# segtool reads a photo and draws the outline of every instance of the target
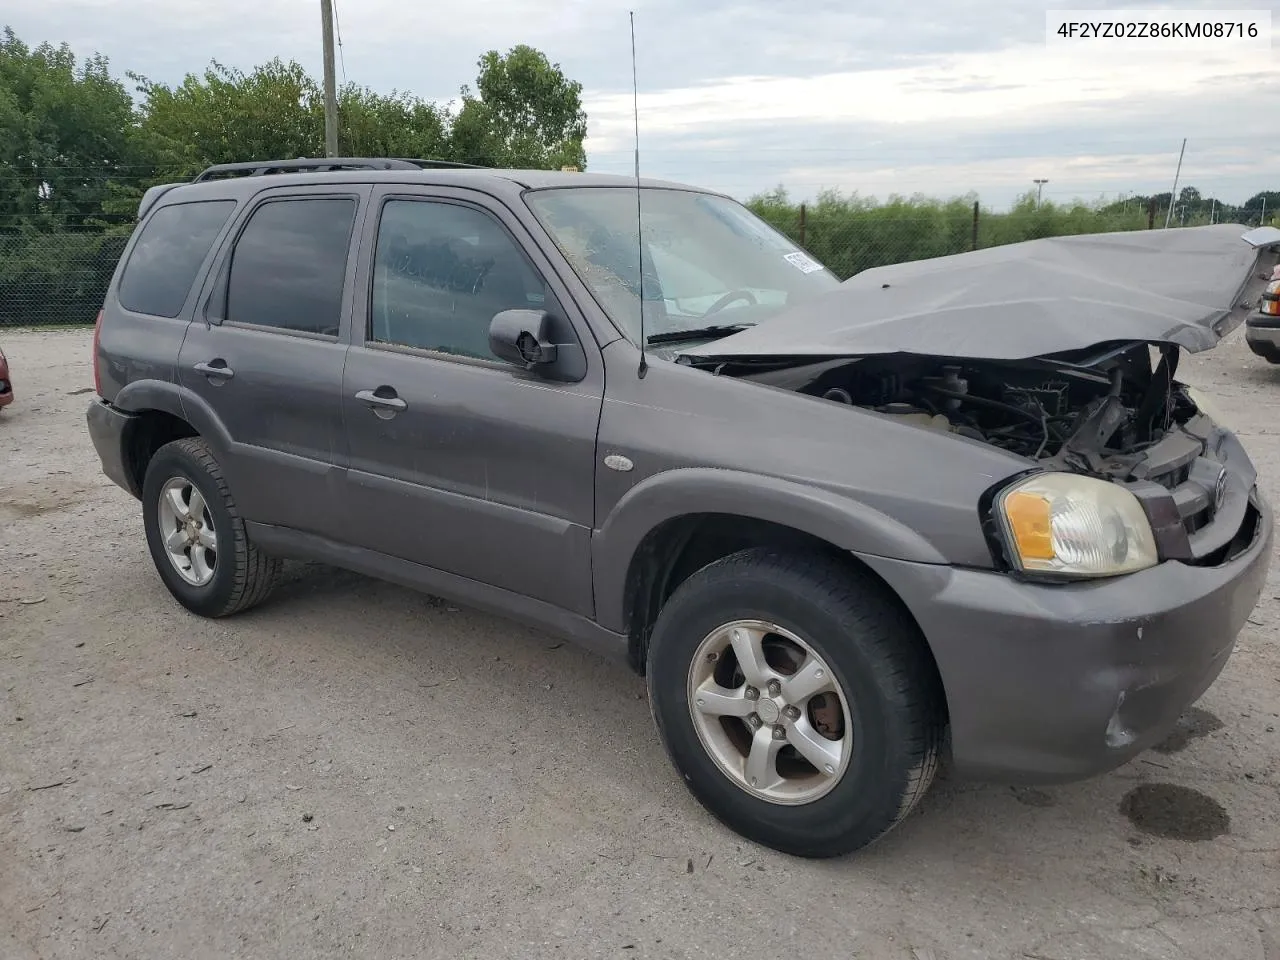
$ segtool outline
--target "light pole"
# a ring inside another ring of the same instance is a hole
[[[1049,182],[1047,178],[1036,178],[1032,180],[1037,186],[1037,197],[1036,206],[1038,209],[1041,204],[1042,193],[1043,185],[1048,182]]]
[[[325,152],[327,157],[336,157],[338,152],[337,123],[337,112],[335,84],[332,0],[321,0],[324,96]]]

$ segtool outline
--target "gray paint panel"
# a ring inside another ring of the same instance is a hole
[[[618,341],[604,350],[609,388],[601,418],[599,457],[623,455],[635,463],[629,472],[597,471],[598,533],[592,542],[599,617],[611,629],[621,629],[621,585],[639,536],[666,519],[701,512],[721,512],[757,517],[805,529],[841,547],[920,561],[989,567],[993,561],[980,525],[979,501],[990,486],[1028,468],[1030,462],[991,446],[950,434],[908,428],[857,408],[662,361],[652,361],[643,380],[636,375],[639,353],[628,341]]]
[[[900,352],[962,358],[1021,359],[1086,348],[1115,340],[1174,344],[1193,352],[1210,348],[1247,316],[1237,299],[1251,276],[1260,252],[1242,239],[1243,226],[1223,224],[1203,227],[1048,238],[871,269],[851,277],[838,290],[795,307],[741,333],[683,351],[691,355],[719,357],[808,356],[857,356]]]
[[[356,544],[534,597],[582,613],[592,613],[588,537],[593,516],[592,487],[596,430],[600,411],[599,383],[549,384],[504,366],[469,363],[413,352],[358,346],[350,348],[344,379],[343,404],[351,461],[346,501]],[[357,392],[391,387],[407,409],[385,419],[356,397]]]

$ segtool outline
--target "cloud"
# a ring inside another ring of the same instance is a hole
[[[1148,57],[1115,63],[1032,46],[1019,46],[993,54],[968,54],[936,58],[925,64],[906,67],[796,77],[732,76],[714,83],[641,94],[640,105],[644,128],[655,132],[750,120],[807,120],[919,124],[959,120],[995,121],[1007,125],[1034,120],[1045,113],[1073,106],[1093,107],[1140,98],[1193,94],[1205,84],[1245,89],[1258,82],[1258,70],[1221,57],[1184,61],[1176,70],[1154,69],[1160,61]],[[631,126],[631,97],[628,92],[593,96],[591,114],[598,147],[610,148],[618,134]],[[1271,78],[1280,78],[1279,68],[1269,71]]]
[[[386,91],[397,89],[447,101],[475,77],[475,60],[484,50],[531,42],[584,84],[590,127],[588,162],[596,170],[630,172],[632,143],[628,9],[636,9],[643,162],[649,173],[706,184],[740,196],[785,183],[800,197],[827,185],[872,194],[980,191],[986,201],[1002,204],[1029,186],[1030,177],[1048,176],[1047,196],[1167,190],[1181,137],[1190,137],[1184,181],[1240,199],[1275,182],[1274,116],[1280,97],[1280,62],[1263,54],[1116,54],[1102,46],[1046,47],[1044,8],[1021,0],[860,0],[808,0],[804,5],[745,0],[586,0],[472,0],[453,9],[376,0],[337,0],[347,78]],[[25,41],[68,40],[80,54],[107,53],[115,66],[170,84],[216,59],[244,69],[277,55],[319,73],[319,15],[315,0],[226,0],[216,5],[184,0],[62,0],[18,7],[5,16]],[[1090,0],[1090,8],[1157,7],[1141,0]]]
[[[1263,121],[1280,101],[1280,63],[1211,53],[1173,57],[1163,53],[1111,56],[1107,51],[1017,44],[998,51],[919,58],[907,65],[790,77],[744,76],[640,94],[642,143],[651,175],[694,180],[740,196],[783,182],[799,197],[828,186],[876,195],[980,191],[987,202],[1003,204],[1026,191],[1034,177],[1050,177],[1047,194],[1064,199],[1168,190],[1182,136],[1190,139],[1183,180],[1237,202],[1277,183],[1269,125]],[[600,92],[589,98],[593,168],[625,171],[631,159],[631,95]]]

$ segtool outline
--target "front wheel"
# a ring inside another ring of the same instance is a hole
[[[249,538],[218,463],[204,440],[194,437],[173,441],[160,448],[147,465],[142,492],[146,538],[157,572],[173,596],[190,611],[206,617],[222,617],[245,610],[261,602],[272,591],[281,571],[280,561],[261,553]]]
[[[716,817],[746,837],[783,852],[806,857],[834,857],[866,846],[904,819],[931,785],[940,756],[945,720],[942,692],[934,664],[914,623],[873,578],[832,559],[755,548],[708,565],[681,584],[659,614],[650,645],[647,669],[651,705],[668,753],[696,798]]]

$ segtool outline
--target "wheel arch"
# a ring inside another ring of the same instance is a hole
[[[791,551],[822,553],[872,579],[916,623],[908,607],[883,578],[854,555],[854,551],[939,563],[944,559],[926,540],[888,517],[827,492],[770,478],[699,469],[650,479],[635,488],[619,504],[594,541],[597,611],[601,624],[628,637],[629,660],[634,669],[643,673],[649,634],[665,599],[689,576],[710,563],[747,548],[765,546]]]
[[[120,390],[113,402],[114,406],[132,415],[122,438],[122,456],[131,492],[140,498],[147,466],[156,451],[169,442],[186,437],[199,436],[206,440],[219,459],[230,444],[229,435],[207,403],[194,394],[173,383],[153,380],[139,380],[129,384]]]

